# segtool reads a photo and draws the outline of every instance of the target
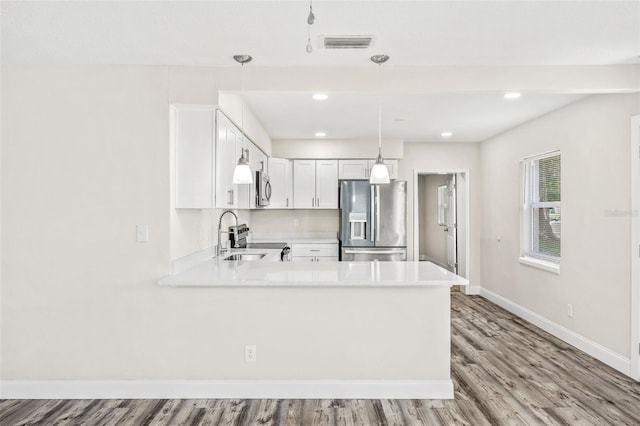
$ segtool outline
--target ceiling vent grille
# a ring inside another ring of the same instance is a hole
[[[320,46],[325,49],[365,49],[373,46],[374,36],[368,36],[356,35],[354,36],[320,36]]]

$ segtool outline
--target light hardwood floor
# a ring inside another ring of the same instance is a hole
[[[95,400],[0,400],[0,426],[35,424],[56,425],[389,425],[640,425],[640,384],[630,379],[480,297],[452,293],[452,375],[455,387],[455,400]]]

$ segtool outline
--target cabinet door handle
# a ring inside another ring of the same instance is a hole
[[[231,189],[227,191],[227,203],[230,205],[234,204],[233,203],[233,189],[232,191]]]
[[[319,207],[320,203],[319,198],[320,197],[316,198],[316,207]]]
[[[286,207],[290,206],[289,205],[289,200],[287,196],[286,201]]]
[[[315,207],[315,198],[312,198],[312,207]]]
[[[318,252],[321,250],[319,249],[311,249],[308,251],[313,252]]]

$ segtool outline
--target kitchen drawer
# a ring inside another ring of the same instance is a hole
[[[338,257],[338,244],[292,244],[291,247],[292,257]]]
[[[339,260],[337,256],[293,256],[291,261],[298,262],[318,262],[333,261],[337,261]]]

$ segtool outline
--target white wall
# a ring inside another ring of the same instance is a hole
[[[400,161],[399,170],[399,180],[407,180],[407,213],[408,259],[413,260],[414,238],[420,238],[414,234],[413,225],[413,204],[416,190],[413,186],[414,170],[426,169],[430,170],[455,169],[468,169],[469,189],[470,198],[469,202],[470,220],[470,267],[466,277],[470,282],[471,287],[481,285],[480,279],[481,257],[480,247],[481,205],[482,193],[481,195],[480,149],[479,144],[469,143],[404,143],[404,159]],[[417,253],[414,259],[418,259]]]
[[[482,244],[482,283],[483,287],[545,318],[595,342],[625,357],[629,358],[630,302],[629,216],[608,214],[615,210],[630,211],[630,140],[629,130],[630,116],[640,111],[638,95],[622,95],[595,95],[539,118],[482,143],[481,156],[482,183],[481,187],[482,219],[480,228]],[[519,162],[521,158],[557,149],[562,153],[562,235],[561,274],[557,275],[518,263],[519,251]],[[573,304],[573,319],[566,315],[568,303]]]
[[[437,319],[446,318],[448,289],[407,289],[401,292],[388,289],[266,289],[250,288],[206,289],[158,287],[157,280],[170,272],[170,223],[185,220],[182,251],[197,245],[212,232],[198,228],[200,222],[217,223],[218,212],[180,212],[173,218],[170,206],[169,103],[210,103],[211,97],[196,89],[198,82],[214,87],[206,70],[177,69],[170,76],[166,67],[72,67],[2,68],[2,213],[1,376],[2,380],[219,379],[429,379],[449,377],[448,326]],[[258,344],[258,363],[251,365],[244,364],[243,345]],[[150,242],[136,243],[135,224],[150,224]],[[370,349],[376,356],[363,355],[362,349]],[[404,306],[401,312],[388,306]],[[434,353],[432,338],[438,342]]]
[[[149,341],[162,342],[162,334],[151,325],[157,318],[157,296],[151,292],[157,280],[169,271],[169,208],[168,81],[166,68],[134,67],[51,67],[53,68],[2,69],[2,310],[2,378],[43,378],[109,375],[130,376],[156,356],[149,352],[162,347]],[[150,240],[146,243],[136,243],[135,224],[149,224]]]

